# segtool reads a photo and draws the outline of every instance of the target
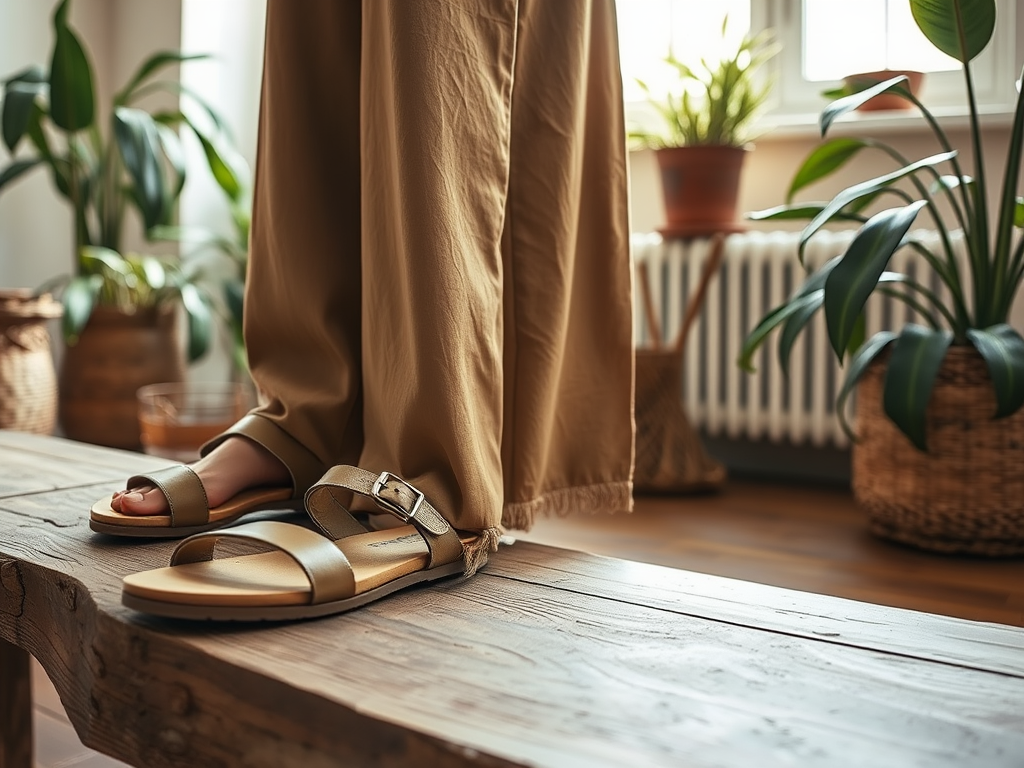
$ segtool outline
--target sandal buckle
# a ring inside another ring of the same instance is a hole
[[[403,479],[392,473],[384,470],[373,484],[371,494],[378,505],[395,515],[403,522],[409,523],[415,516],[425,498],[424,494]],[[413,502],[408,508],[402,504],[403,489],[407,490],[413,496]],[[381,494],[388,490],[391,483],[395,483],[391,494],[387,496]]]

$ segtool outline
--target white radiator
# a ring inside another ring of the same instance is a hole
[[[745,336],[769,310],[779,305],[802,282],[806,272],[797,259],[798,232],[749,232],[727,237],[721,269],[708,290],[704,308],[687,341],[683,370],[682,403],[693,425],[713,436],[741,437],[843,447],[849,443],[834,414],[834,402],[844,377],[828,342],[823,312],[818,312],[799,337],[791,353],[789,376],[784,376],[777,355],[777,331],[771,335],[754,360],[757,372],[750,375],[736,365]],[[653,300],[665,343],[675,336],[710,249],[710,240],[665,241],[657,234],[633,235],[632,245],[637,263],[646,262]],[[917,319],[915,313],[897,300],[877,294],[870,298],[866,310],[867,335]],[[844,250],[852,239],[854,231],[822,232],[814,236],[805,252],[806,264],[815,268]],[[909,273],[944,298],[949,294],[938,284],[924,260],[910,249],[904,249],[890,262],[889,270]],[[633,332],[638,346],[650,346],[638,293]],[[915,232],[925,242],[937,240],[934,232]]]

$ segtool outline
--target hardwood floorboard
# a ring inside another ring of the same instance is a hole
[[[532,531],[518,536],[523,539],[590,552],[817,593],[975,620],[1024,626],[1024,558],[998,559],[936,555],[878,539],[868,533],[866,515],[856,507],[848,488],[731,480],[721,493],[706,496],[672,497],[639,496],[633,515],[588,515],[539,520]]]

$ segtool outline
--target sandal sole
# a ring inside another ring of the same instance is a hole
[[[122,591],[122,604],[129,608],[155,616],[167,618],[196,620],[253,622],[290,621],[323,617],[349,611],[411,586],[450,577],[463,572],[464,564],[461,560],[431,569],[411,573],[365,592],[346,599],[313,605],[267,606],[207,606],[165,602],[136,596]]]

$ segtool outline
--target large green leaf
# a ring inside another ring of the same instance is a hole
[[[46,91],[46,83],[33,80],[19,80],[13,79],[5,85],[1,118],[3,142],[12,154],[28,129],[33,110],[35,99]],[[41,75],[41,70],[34,70],[22,77],[37,77]]]
[[[925,430],[927,406],[939,371],[953,337],[951,332],[944,330],[932,330],[913,324],[909,324],[904,327],[894,345],[887,369],[883,390],[883,406],[886,414],[917,448],[923,451],[927,450]]]
[[[240,154],[225,142],[212,135],[208,135],[196,129],[194,125],[189,122],[200,141],[210,169],[217,183],[232,201],[236,202],[241,199],[243,192],[243,185],[242,176],[245,163]]]
[[[814,149],[799,168],[792,181],[786,197],[787,202],[791,202],[796,194],[802,189],[834,172],[842,167],[868,145],[866,141],[854,138],[839,138],[827,142]]]
[[[809,202],[790,205],[782,205],[767,209],[747,213],[746,218],[759,221],[776,220],[809,220],[817,217],[828,204],[827,202]],[[867,217],[854,213],[840,211],[832,216],[833,220],[862,222],[867,221]]]
[[[997,401],[996,418],[1008,416],[1019,410],[1024,403],[1024,340],[1019,333],[1007,324],[1000,324],[984,329],[969,329],[966,335],[985,360],[995,390]]]
[[[792,349],[798,336],[823,303],[824,289],[818,289],[799,299],[799,308],[786,319],[779,337],[778,358],[784,374],[789,376],[789,362]]]
[[[842,360],[852,337],[857,321],[869,296],[874,290],[892,255],[899,246],[925,201],[917,201],[907,206],[883,211],[871,218],[857,234],[840,261],[827,277],[825,284],[825,311],[830,341],[838,358]]]
[[[244,315],[244,298],[245,288],[242,280],[225,280],[223,285],[225,304],[228,310],[232,325],[237,325],[241,327]]]
[[[67,25],[66,20],[69,0],[62,0],[54,14],[55,41],[50,70],[50,116],[56,126],[68,132],[84,129],[93,123],[95,110],[94,81],[91,65],[83,47],[77,36]]]
[[[180,51],[170,50],[157,52],[144,61],[116,97],[115,104],[124,105],[131,97],[136,88],[156,72],[167,66],[193,60],[200,60],[209,58],[209,54],[185,54]]]
[[[752,363],[752,359],[757,350],[771,332],[808,303],[812,303],[817,299],[813,293],[802,297],[792,299],[771,311],[750,333],[745,341],[737,365],[750,373],[755,370]]]
[[[89,246],[81,247],[79,257],[83,274],[102,274],[104,270],[121,275],[127,275],[132,272],[122,255],[113,250],[102,246]]]
[[[841,426],[849,438],[855,442],[856,438],[846,418],[846,403],[855,386],[858,382],[869,365],[885,347],[897,338],[897,334],[889,331],[882,331],[877,333],[864,343],[851,358],[844,382],[837,397],[836,406],[836,412]]]
[[[912,14],[918,26],[929,41],[942,52],[962,62],[973,60],[988,44],[994,31],[996,19],[996,0],[909,0]]]
[[[13,181],[28,171],[44,162],[42,159],[36,158],[22,160],[17,160],[11,163],[0,172],[0,190],[9,183]]]
[[[137,201],[147,229],[163,222],[169,204],[169,194],[160,163],[161,143],[157,125],[151,116],[143,110],[119,106],[115,111],[114,132],[123,162],[133,182]]]
[[[1024,227],[1024,198],[1018,197],[1015,204],[1013,220],[1015,226],[1019,228]]]
[[[162,289],[168,284],[167,270],[162,260],[150,255],[145,255],[138,258],[139,270],[147,285],[156,292]]]
[[[839,192],[807,226],[801,236],[801,241],[805,242],[819,229],[847,206],[869,195],[875,195],[890,185],[927,167],[933,167],[950,160],[957,155],[957,151],[950,151],[924,158],[895,171],[853,185]]]
[[[174,172],[177,180],[168,195],[168,203],[171,204],[179,198],[187,177],[187,167],[185,155],[178,133],[170,126],[157,122],[156,125],[163,153]],[[167,215],[165,218],[169,218],[170,211],[166,211]]]
[[[824,137],[836,119],[858,108],[871,99],[882,93],[901,86],[908,80],[907,76],[900,75],[839,99],[829,104],[822,112],[819,118],[820,133]]]
[[[203,356],[209,348],[211,336],[212,322],[212,311],[207,300],[196,286],[190,283],[185,283],[180,286],[181,299],[188,318],[188,358],[190,362],[194,361]]]
[[[65,288],[62,295],[62,302],[64,309],[62,320],[63,333],[67,343],[74,344],[77,340],[88,320],[96,303],[102,282],[102,278],[98,275],[83,275],[71,279]]]

